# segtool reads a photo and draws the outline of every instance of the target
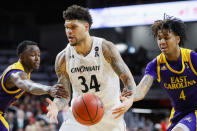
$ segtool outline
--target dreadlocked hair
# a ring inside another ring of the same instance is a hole
[[[164,14],[164,20],[159,20],[155,21],[153,25],[151,26],[152,32],[152,33],[154,36],[156,38],[158,34],[158,31],[161,30],[165,29],[169,30],[169,31],[174,33],[176,36],[180,36],[180,41],[179,45],[182,46],[180,45],[184,45],[184,43],[187,39],[186,37],[185,26],[184,22],[177,18]]]

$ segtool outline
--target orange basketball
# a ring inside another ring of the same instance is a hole
[[[104,107],[103,103],[99,97],[93,94],[89,93],[86,93],[82,95],[75,99],[72,107],[72,111],[75,118],[78,122],[84,125],[91,126],[89,125],[93,125],[99,122],[102,118],[104,114]]]

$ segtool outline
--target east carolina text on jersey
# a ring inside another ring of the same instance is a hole
[[[163,85],[164,83],[164,88],[171,89],[180,89],[192,86],[197,83],[196,82],[193,78],[193,80],[187,80],[187,76],[180,76],[178,77],[170,77],[170,83],[168,83],[164,82]]]

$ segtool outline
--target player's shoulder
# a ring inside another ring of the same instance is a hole
[[[60,64],[61,62],[61,65],[64,61],[65,63],[66,57],[66,49],[64,49],[58,53],[56,57],[55,63],[58,64],[59,63]]]
[[[151,68],[151,69],[157,66],[157,57],[155,58],[147,64],[147,68]]]
[[[64,56],[65,57],[68,53],[69,51],[70,53],[70,44],[69,44],[65,47],[67,48],[65,48],[57,54],[57,57],[61,57]]]
[[[56,59],[57,59],[61,58],[66,56],[65,55],[66,49],[64,49],[58,53],[56,57]]]
[[[105,51],[109,51],[115,49],[115,47],[114,43],[105,39],[103,39],[102,44],[102,50]]]
[[[155,59],[153,59],[148,63],[152,63],[157,64],[157,57],[153,58]]]

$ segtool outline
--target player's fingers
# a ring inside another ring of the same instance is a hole
[[[61,84],[56,84],[59,88],[63,88],[65,87]]]
[[[113,110],[112,109],[112,114],[114,114],[122,111],[126,108],[122,107],[118,107],[120,108],[117,108]]]
[[[120,105],[120,106],[113,109],[111,110],[114,111],[119,110],[125,107],[122,105]]]
[[[58,122],[57,117],[54,117],[56,124],[58,124]]]
[[[48,104],[53,104],[53,102],[48,98],[46,98],[46,102],[50,103]]]
[[[121,94],[123,97],[126,93],[126,88],[124,88]]]
[[[48,122],[52,123],[53,121],[54,120],[55,120],[54,114],[52,113],[51,112],[50,121]]]
[[[120,96],[121,103],[122,102],[124,101],[128,98]]]
[[[50,118],[49,122],[51,125],[52,121],[52,118],[50,116],[49,120]]]
[[[58,124],[57,116],[54,114],[52,114],[51,119],[51,123],[53,120],[57,123],[55,124]]]
[[[52,116],[53,112],[52,111],[48,111],[47,115],[48,113],[48,118],[50,118]]]
[[[120,100],[122,100],[122,95],[120,95]]]
[[[123,111],[121,110],[117,111],[112,112],[112,115],[117,114]]]
[[[124,114],[124,112],[119,113],[116,117],[113,118],[116,119],[120,117],[120,116]]]
[[[50,118],[51,113],[49,112],[48,112],[46,117],[49,118]]]
[[[124,94],[125,97],[130,96],[132,95],[132,91],[129,91]]]
[[[130,92],[127,92],[126,96],[131,96],[133,94],[132,91],[128,91]]]

